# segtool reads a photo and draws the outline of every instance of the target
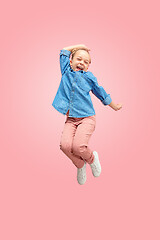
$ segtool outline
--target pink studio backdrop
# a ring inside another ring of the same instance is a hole
[[[16,1],[1,2],[0,24],[1,28],[0,49],[0,90],[1,114],[0,123],[1,127],[0,142],[0,176],[1,210],[0,217],[1,223],[0,240],[29,240],[78,239],[141,240],[160,239],[159,225],[160,221],[160,199],[159,190],[160,178],[159,171],[160,167],[159,140],[160,127],[159,95],[160,68],[159,63],[160,50],[159,15],[159,1],[115,1],[52,1]],[[87,183],[83,186],[78,185],[76,178],[76,169],[72,163],[59,149],[59,143],[65,120],[65,116],[57,112],[51,105],[58,88],[61,76],[59,64],[59,52],[63,47],[80,43],[86,44],[91,50],[92,63],[90,69],[107,92],[111,94],[113,101],[123,103],[123,109],[117,112],[103,105],[96,97],[92,95],[97,117],[97,126],[90,142],[90,147],[98,152],[102,167],[102,175],[95,180],[88,165],[87,172]]]

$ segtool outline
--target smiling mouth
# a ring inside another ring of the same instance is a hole
[[[77,65],[76,70],[80,71],[78,70],[83,70],[83,67],[82,66],[78,66]]]

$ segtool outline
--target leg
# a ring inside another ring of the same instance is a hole
[[[95,116],[90,116],[92,117],[88,117],[84,118],[80,121],[78,126],[74,137],[73,142],[72,148],[74,155],[78,156],[85,160],[86,162],[90,164],[93,163],[94,159],[93,151],[88,147],[88,143],[90,138],[94,131],[95,130],[96,120]]]
[[[67,156],[68,157],[72,160],[73,164],[78,168],[82,168],[84,164],[84,160],[79,156],[75,156],[73,153],[72,149],[73,139],[75,135],[77,128],[77,127],[74,121],[71,120],[71,118],[67,118],[66,122],[65,123],[61,138],[60,143],[60,148]]]

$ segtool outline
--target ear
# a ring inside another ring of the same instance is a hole
[[[70,60],[70,64],[72,67],[72,60]]]

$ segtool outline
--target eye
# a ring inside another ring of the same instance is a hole
[[[85,64],[88,64],[90,62],[86,61],[85,60]]]

